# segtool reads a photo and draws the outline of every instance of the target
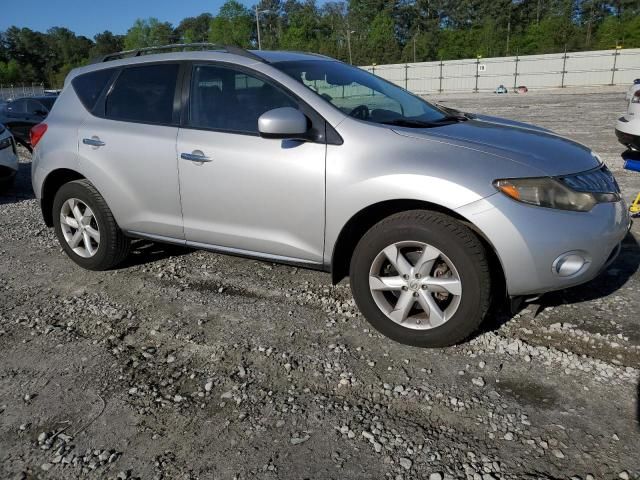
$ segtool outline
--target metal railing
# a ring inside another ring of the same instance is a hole
[[[8,101],[16,98],[43,95],[45,92],[45,87],[41,84],[32,84],[28,85],[24,84],[16,85],[12,85],[0,84],[0,100],[4,101]]]
[[[640,77],[640,49],[615,49],[613,50],[582,52],[568,52],[553,54],[490,58],[484,59],[480,57],[475,59],[368,66],[362,68],[399,85],[415,93],[469,92],[494,91],[500,84],[510,89],[523,85],[530,89],[561,88],[572,86],[590,86],[631,84],[635,78]]]

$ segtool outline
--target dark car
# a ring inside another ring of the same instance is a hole
[[[18,98],[3,105],[0,110],[0,123],[4,124],[12,133],[16,141],[31,150],[30,139],[29,137],[31,128],[45,119],[56,101],[57,97],[52,95],[42,96]]]

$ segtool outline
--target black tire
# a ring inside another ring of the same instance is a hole
[[[483,320],[490,305],[491,287],[490,271],[484,246],[472,231],[454,218],[440,213],[422,210],[413,210],[392,215],[373,226],[358,243],[351,260],[350,269],[350,280],[353,296],[360,310],[373,327],[386,336],[403,344],[421,347],[442,347],[454,345],[468,338],[479,326]],[[391,320],[377,305],[371,293],[369,285],[369,274],[372,263],[377,255],[389,245],[406,240],[423,242],[435,247],[448,257],[457,269],[463,290],[458,307],[453,316],[440,326],[426,330],[418,330],[405,327]]]
[[[130,247],[130,241],[123,233],[117,224],[105,200],[88,180],[82,179],[64,184],[56,193],[53,204],[53,219],[55,232],[62,247],[69,257],[80,266],[86,269],[98,271],[111,269],[119,264],[127,257]],[[65,239],[61,227],[60,215],[63,204],[72,197],[80,200],[90,207],[94,214],[100,233],[100,241],[96,253],[91,257],[85,258],[75,253]]]

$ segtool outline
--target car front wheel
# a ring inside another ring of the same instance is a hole
[[[392,215],[372,227],[358,243],[351,261],[350,272],[351,287],[356,303],[369,322],[379,331],[390,338],[404,344],[425,347],[442,347],[452,345],[465,339],[477,329],[488,310],[491,290],[489,269],[484,246],[472,231],[455,219],[444,214],[420,210],[415,210]]]
[[[125,259],[128,253],[130,242],[121,231],[104,199],[90,182],[86,180],[76,180],[63,185],[56,194],[53,204],[53,216],[55,231],[62,248],[73,261],[82,267],[91,270],[104,270],[115,267]]]

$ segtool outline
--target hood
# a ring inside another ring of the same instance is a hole
[[[600,163],[589,148],[539,127],[495,117],[481,116],[474,116],[469,120],[433,128],[419,129],[393,127],[397,134],[410,137],[444,142],[507,158],[515,162],[535,169],[542,175],[551,176],[566,175],[584,171],[597,167]]]

